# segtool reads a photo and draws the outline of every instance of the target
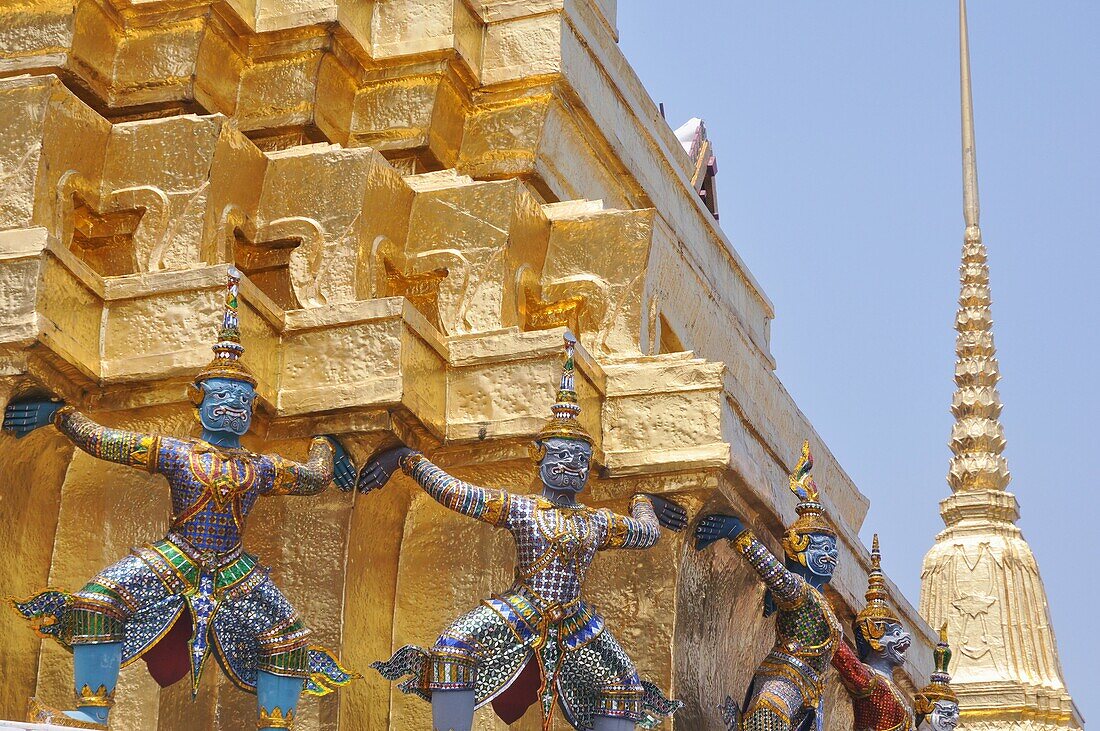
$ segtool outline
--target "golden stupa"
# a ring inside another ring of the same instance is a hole
[[[960,271],[961,293],[955,324],[957,332],[955,383],[952,411],[956,419],[949,444],[953,453],[947,479],[953,494],[940,503],[945,528],[925,557],[922,573],[921,613],[931,625],[947,627],[952,640],[951,688],[959,695],[961,728],[967,731],[1046,731],[1083,728],[1083,721],[1064,684],[1045,591],[1036,560],[1017,525],[1020,511],[1015,496],[1006,491],[1010,477],[1004,452],[1005,436],[999,417],[1003,406],[996,386],[1001,377],[994,344],[987,253],[981,234],[966,3],[960,0],[960,24],[963,178],[965,232]]]

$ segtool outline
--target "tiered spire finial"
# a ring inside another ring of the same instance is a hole
[[[1002,405],[996,386],[1000,379],[999,366],[995,356],[987,255],[979,225],[980,215],[966,7],[966,0],[960,0],[960,45],[964,218],[966,225],[960,271],[961,288],[959,306],[955,324],[957,332],[955,381],[956,385],[952,408],[956,421],[952,431],[950,445],[953,455],[947,479],[954,492],[987,489],[1004,490],[1009,482],[1009,471],[1003,453],[1005,442],[1003,428],[999,421]]]
[[[959,0],[964,218],[966,225],[962,256],[960,305],[956,320],[957,340],[956,387],[952,407],[955,420],[950,444],[953,454],[947,479],[954,493],[939,504],[945,527],[925,557],[922,570],[921,614],[931,625],[948,624],[959,648],[951,678],[947,673],[951,656],[945,633],[936,649],[936,669],[931,682],[915,699],[918,714],[931,714],[937,701],[959,701],[963,727],[976,726],[988,731],[1013,731],[1023,724],[1038,731],[1066,731],[1083,728],[1083,722],[1064,684],[1045,591],[1034,555],[1015,523],[1019,516],[1016,498],[1007,491],[1009,472],[1003,454],[1005,439],[999,419],[1002,405],[996,388],[1000,369],[995,356],[986,251],[979,226],[979,210],[966,0]]]
[[[948,624],[944,622],[939,631],[939,641],[934,650],[935,669],[930,678],[930,683],[919,692],[915,699],[915,711],[920,715],[928,715],[932,713],[937,702],[942,701],[958,704],[959,700],[957,695],[950,685],[951,679],[949,672],[949,665],[952,657],[952,653],[948,640]]]

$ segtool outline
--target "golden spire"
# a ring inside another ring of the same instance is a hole
[[[1005,444],[1004,431],[999,421],[1002,405],[996,386],[1000,378],[998,363],[995,356],[987,255],[979,227],[979,205],[966,7],[966,0],[960,0],[960,43],[964,217],[966,225],[960,272],[961,288],[959,307],[955,323],[957,334],[955,381],[957,385],[951,408],[956,420],[949,444],[954,454],[947,479],[954,492],[987,489],[1004,490],[1010,481],[1007,463],[1002,455]]]
[[[878,533],[873,535],[873,542],[871,552],[871,570],[868,577],[868,589],[864,597],[869,605],[878,602],[885,603],[888,597],[884,576],[881,569],[881,554]]]
[[[994,345],[986,251],[979,227],[979,210],[966,4],[960,0],[961,89],[964,215],[966,226],[962,256],[960,301],[956,321],[957,339],[956,388],[951,409],[955,417],[950,444],[953,455],[947,479],[954,493],[939,503],[945,527],[925,557],[922,570],[921,615],[933,626],[947,625],[956,642],[953,679],[946,673],[951,656],[944,633],[936,653],[937,669],[930,684],[917,699],[919,713],[929,713],[935,700],[959,697],[962,728],[979,728],[985,731],[1018,731],[1022,724],[1032,731],[1063,731],[1083,729],[1083,722],[1064,684],[1045,591],[1035,557],[1016,524],[1020,512],[1015,496],[1008,492],[1009,472],[1003,454],[1005,439],[999,419],[1002,406],[996,387],[1000,376]]]

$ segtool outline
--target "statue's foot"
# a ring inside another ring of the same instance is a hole
[[[41,702],[37,698],[32,698],[26,721],[33,723],[39,723],[62,727],[107,730],[109,725],[96,721],[86,714],[80,711],[62,711],[51,707]]]

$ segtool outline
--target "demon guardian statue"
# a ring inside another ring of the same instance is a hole
[[[435,729],[470,731],[475,709],[491,702],[498,715],[509,724],[519,719],[530,705],[539,701],[547,730],[557,706],[577,730],[624,731],[639,725],[650,729],[681,706],[639,676],[630,658],[605,626],[603,618],[581,598],[584,579],[597,551],[609,549],[646,549],[657,543],[660,524],[678,531],[687,523],[681,507],[653,496],[637,495],[632,499],[630,517],[590,508],[575,500],[588,481],[593,440],[577,420],[580,410],[574,388],[574,342],[567,337],[565,363],[552,416],[533,446],[543,490],[536,496],[472,486],[451,476],[412,449],[399,447],[376,454],[359,475],[359,490],[369,491],[382,486],[399,467],[430,495],[449,509],[511,532],[518,550],[514,585],[451,623],[430,650],[405,645],[390,660],[373,665],[388,680],[411,676],[398,686],[431,702]]]
[[[904,655],[911,644],[911,637],[889,605],[885,578],[881,570],[881,557],[877,533],[873,540],[871,559],[872,565],[868,580],[867,605],[857,616],[853,626],[857,647],[855,653],[845,641],[839,644],[832,663],[838,672],[841,682],[849,692],[853,702],[855,731],[912,731],[915,726],[912,710],[902,692],[893,680],[893,671],[905,663]]]
[[[138,548],[129,556],[103,570],[76,593],[51,590],[15,605],[43,636],[52,637],[74,653],[75,709],[62,712],[33,701],[29,720],[70,727],[106,729],[120,667],[144,656],[153,678],[165,687],[189,675],[194,696],[206,662],[213,653],[229,678],[242,689],[258,694],[258,729],[291,729],[301,690],[320,696],[352,679],[329,650],[310,645],[310,631],[269,577],[269,570],[242,549],[241,540],[246,518],[261,495],[317,495],[335,478],[344,490],[354,486],[354,469],[341,445],[327,436],[313,439],[307,463],[300,464],[275,455],[255,454],[240,447],[240,437],[250,429],[257,381],[243,364],[237,316],[238,271],[230,267],[223,322],[212,363],[198,375],[190,389],[203,430],[200,439],[138,433],[101,426],[64,403],[38,400],[12,402],[5,410],[4,429],[20,436],[51,423],[78,447],[96,457],[165,476],[172,494],[171,528],[163,540]]]
[[[799,461],[790,477],[790,488],[800,499],[796,509],[799,517],[784,535],[785,562],[781,562],[733,515],[712,514],[705,517],[695,529],[696,549],[701,550],[720,539],[728,539],[766,585],[765,616],[776,615],[776,644],[757,669],[750,684],[743,709],[730,697],[721,708],[728,728],[750,731],[783,731],[815,727],[820,731],[823,723],[821,703],[826,673],[834,651],[842,636],[841,625],[821,591],[831,578],[837,562],[836,534],[827,521],[811,471],[813,459],[806,441]]]

